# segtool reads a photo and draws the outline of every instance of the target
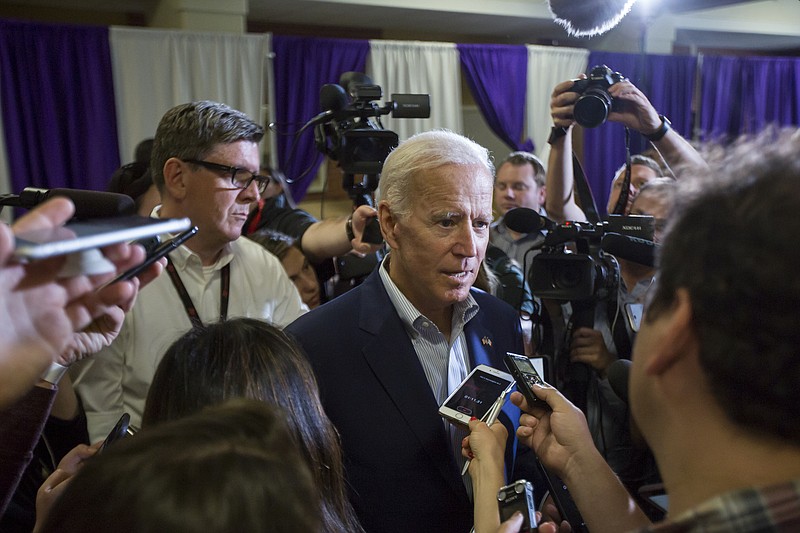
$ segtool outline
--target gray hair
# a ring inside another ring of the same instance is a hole
[[[221,103],[210,101],[199,101],[179,105],[166,112],[159,123],[154,140],[151,161],[152,178],[159,191],[163,191],[164,183],[163,166],[170,157],[203,160],[218,144],[228,144],[240,141],[247,141],[257,143],[262,139],[264,132],[263,128],[241,112]]]
[[[399,145],[387,158],[384,164],[379,185],[379,195],[382,201],[386,201],[395,215],[403,219],[411,213],[411,201],[412,179],[420,173],[447,165],[478,166],[485,168],[487,181],[491,184],[494,174],[494,167],[487,149],[467,138],[448,130],[433,130],[414,135]]]

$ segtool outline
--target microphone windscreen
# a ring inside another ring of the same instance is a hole
[[[29,188],[24,189],[20,195],[20,206],[28,208],[33,207],[46,200],[58,196],[63,196],[69,198],[75,206],[75,218],[105,218],[133,214],[136,210],[134,200],[129,196],[122,194],[116,193],[64,188],[45,189]]]
[[[520,233],[529,233],[543,229],[549,229],[553,227],[554,223],[533,210],[529,208],[520,207],[509,210],[503,217],[503,222],[510,230]]]
[[[629,403],[628,397],[630,369],[632,364],[630,360],[620,359],[612,363],[607,370],[607,375],[610,387],[617,396],[626,403]]]
[[[346,93],[342,86],[335,84],[324,84],[320,90],[320,103],[322,111],[338,111],[346,107],[348,101]]]
[[[622,259],[643,265],[652,267],[655,263],[655,252],[657,245],[652,241],[626,235],[614,233],[606,233],[601,240],[601,247],[603,251]]]
[[[548,5],[555,22],[563,26],[570,35],[581,37],[589,37],[607,32],[619,23],[624,16],[629,12],[636,0],[549,0]]]

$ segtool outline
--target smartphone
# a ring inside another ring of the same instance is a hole
[[[134,266],[113,279],[106,285],[115,283],[119,281],[126,281],[136,276],[146,269],[155,262],[168,254],[184,243],[198,232],[198,228],[194,225],[193,227],[179,234],[173,238],[157,246],[153,251],[148,254],[146,258],[141,264]]]
[[[520,532],[525,533],[531,533],[537,530],[538,525],[536,520],[533,487],[531,483],[523,479],[521,479],[503,487],[498,491],[497,497],[500,517],[500,521],[503,522],[509,519],[517,510],[523,515],[523,523]]]
[[[485,365],[478,365],[472,370],[464,381],[459,386],[444,402],[439,410],[439,414],[450,421],[462,425],[467,425],[472,417],[480,419],[484,417],[503,392],[509,389],[514,383],[513,377],[507,373]]]
[[[543,385],[544,382],[528,357],[521,355],[508,352],[504,358],[504,362],[514,378],[518,389],[525,397],[528,405],[532,407],[539,407],[550,410],[550,406],[544,401],[538,398],[533,392],[532,387],[534,384]]]
[[[130,423],[130,416],[127,412],[123,414],[108,435],[98,450],[98,454],[103,452],[108,446],[128,435],[128,431]]]
[[[548,485],[550,495],[562,519],[568,521],[574,533],[588,533],[589,531],[582,516],[570,494],[568,489],[561,479],[553,472],[542,464],[537,457],[537,463]]]
[[[93,219],[70,223],[60,227],[29,232],[16,235],[14,257],[19,260],[27,261],[47,258],[150,237],[165,233],[176,233],[191,228],[191,222],[188,218],[160,219],[133,215],[129,216],[100,219]]]

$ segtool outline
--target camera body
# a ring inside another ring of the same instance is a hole
[[[315,140],[318,150],[338,162],[345,175],[378,175],[389,152],[398,145],[399,139],[395,132],[384,129],[379,117],[389,114],[396,118],[428,118],[430,114],[430,97],[426,94],[391,94],[392,99],[382,107],[377,103],[383,96],[382,88],[362,73],[346,72],[340,78],[340,84],[326,84],[321,90],[320,100],[323,111],[322,118],[315,131]],[[355,188],[362,189],[377,185],[377,179],[367,186]],[[350,184],[345,183],[345,188],[349,188]]]
[[[584,222],[567,222],[552,226],[545,238],[542,251],[533,258],[528,274],[528,282],[533,295],[542,298],[567,301],[598,300],[614,296],[619,285],[620,273],[616,260],[604,250],[609,236],[624,237],[633,245],[638,241],[652,244],[655,220],[650,216],[626,215],[610,215],[606,221],[595,224]],[[626,253],[613,252],[625,259],[633,259]]]
[[[618,72],[614,72],[605,65],[599,65],[592,68],[589,72],[586,79],[575,80],[570,91],[581,94],[574,106],[574,117],[577,123],[584,127],[593,128],[601,125],[606,122],[609,112],[618,110],[618,103],[608,94],[608,88],[626,78]]]

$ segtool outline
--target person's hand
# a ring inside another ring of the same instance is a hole
[[[462,455],[472,460],[469,469],[471,477],[476,472],[479,465],[495,469],[501,473],[503,469],[505,449],[508,432],[502,423],[496,422],[490,426],[476,418],[469,421],[470,434],[462,440]]]
[[[574,113],[574,104],[581,95],[571,90],[574,80],[567,80],[556,85],[552,91],[550,104],[551,116],[555,126],[560,127],[569,128],[575,124],[573,113]],[[585,79],[587,75],[581,74],[578,79]]]
[[[601,377],[604,377],[607,369],[617,358],[614,354],[610,353],[607,348],[601,332],[590,328],[582,327],[576,329],[573,334],[570,350],[570,362],[585,363],[591,366],[600,373]]]
[[[367,243],[363,241],[364,231],[368,223],[372,220],[377,218],[377,210],[366,205],[362,205],[355,209],[352,215],[352,227],[355,239],[351,240],[352,249],[355,253],[363,255],[370,253],[376,252],[382,248],[382,244]]]
[[[41,375],[59,354],[63,353],[73,339],[72,334],[88,326],[93,320],[106,314],[109,306],[131,303],[137,289],[135,282],[122,282],[96,292],[96,287],[111,278],[112,274],[91,277],[79,275],[68,278],[58,278],[59,272],[66,259],[59,257],[23,264],[11,260],[14,247],[14,234],[60,226],[74,214],[74,205],[67,198],[54,198],[40,205],[18,220],[11,229],[0,224],[0,407],[6,406],[33,386]],[[105,256],[120,270],[139,263],[144,259],[144,250],[138,246],[119,244],[103,249]]]
[[[615,99],[617,110],[609,113],[608,120],[621,123],[630,128],[644,134],[649,134],[654,132],[660,127],[661,123],[658,113],[644,94],[628,80],[625,80],[614,84],[608,90],[608,94]]]
[[[65,455],[59,463],[57,468],[44,482],[37,491],[36,502],[36,527],[34,533],[44,523],[48,514],[54,503],[67,487],[71,478],[76,474],[86,460],[96,454],[101,444],[100,442],[90,446],[83,444],[78,445]]]
[[[146,270],[128,282],[123,284],[117,283],[102,287],[90,296],[97,299],[94,305],[95,313],[101,313],[90,324],[80,331],[73,334],[67,347],[62,351],[57,360],[61,364],[67,366],[80,360],[86,356],[99,352],[102,348],[109,346],[118,335],[122,327],[125,315],[133,306],[139,290],[159,275],[163,270],[166,259],[161,259],[152,265]]]
[[[535,395],[549,405],[552,411],[539,407],[530,407],[521,393],[517,392],[512,393],[511,398],[512,403],[524,411],[520,418],[517,433],[519,440],[533,450],[544,465],[554,470],[562,479],[575,456],[595,448],[585,417],[582,412],[553,387],[534,385],[532,389]]]

